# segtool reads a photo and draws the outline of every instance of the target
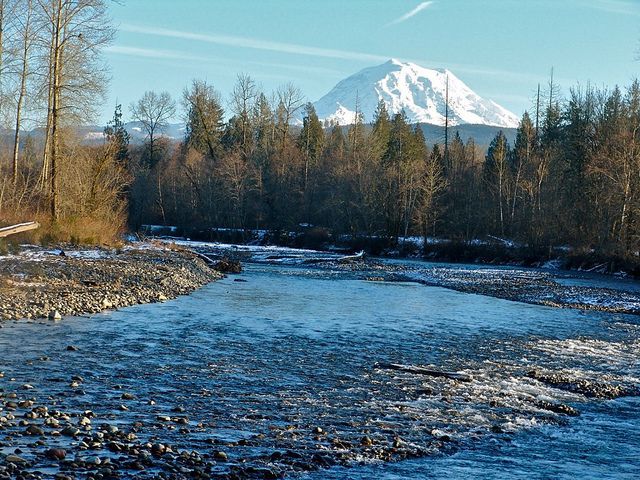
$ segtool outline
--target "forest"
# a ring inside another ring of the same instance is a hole
[[[538,93],[529,112],[523,114],[513,145],[500,131],[488,147],[459,136],[451,126],[436,144],[426,142],[420,126],[409,124],[404,113],[391,114],[381,101],[373,119],[356,114],[351,126],[324,125],[299,89],[290,83],[271,93],[262,91],[254,78],[239,73],[234,89],[226,99],[210,84],[199,79],[186,86],[180,99],[173,99],[167,92],[148,92],[130,106],[118,106],[98,142],[83,138],[78,127],[94,121],[108,87],[108,70],[101,53],[114,37],[104,0],[0,0],[0,87],[1,142],[0,215],[4,223],[38,218],[48,239],[106,244],[146,223],[203,229],[214,228],[297,230],[303,225],[336,234],[393,239],[409,236],[435,237],[463,241],[492,237],[511,240],[533,247],[565,246],[629,258],[637,257],[640,246],[640,83],[635,81],[626,87],[599,88],[579,85],[562,94],[552,78]],[[124,121],[138,121],[146,135],[143,145],[131,143]],[[169,122],[180,117],[185,124],[184,138],[178,141],[163,134]]]

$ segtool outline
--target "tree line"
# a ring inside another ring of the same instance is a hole
[[[135,224],[152,223],[186,226],[261,229],[297,229],[301,224],[323,227],[337,233],[394,238],[416,235],[469,241],[488,236],[515,240],[533,247],[564,245],[622,255],[635,254],[639,249],[640,166],[640,83],[634,81],[628,88],[598,89],[590,86],[572,88],[564,99],[552,77],[542,94],[539,89],[531,114],[524,112],[512,145],[503,132],[498,132],[489,146],[477,146],[472,138],[463,140],[456,131],[448,141],[427,145],[420,125],[410,125],[404,113],[390,114],[382,101],[368,124],[358,111],[351,126],[323,126],[310,102],[305,104],[301,92],[289,84],[268,98],[250,77],[240,74],[225,111],[221,96],[207,82],[195,81],[183,92],[181,105],[186,124],[184,141],[172,143],[157,135],[177,107],[166,94],[147,93],[131,110],[133,118],[145,125],[148,140],[145,145],[131,150],[134,182],[130,198],[131,219]]]
[[[636,255],[639,249],[640,173],[640,86],[637,81],[625,88],[574,87],[563,97],[553,80],[537,95],[530,113],[524,113],[512,145],[501,131],[488,146],[477,145],[472,138],[462,139],[453,126],[436,143],[426,142],[420,125],[411,125],[403,113],[391,114],[382,101],[370,120],[357,110],[351,126],[324,125],[299,89],[289,83],[268,95],[248,76],[240,74],[226,102],[213,86],[197,79],[185,88],[178,102],[165,92],[148,92],[123,110],[119,105],[99,141],[88,142],[76,127],[91,122],[104,101],[108,73],[101,52],[113,40],[114,30],[108,18],[106,0],[0,0],[0,120],[3,126],[0,149],[0,212],[4,221],[37,218],[62,237],[99,241],[146,223],[208,228],[295,230],[308,224],[340,234],[396,239],[408,236],[439,237],[467,241],[488,236],[514,240],[533,247],[565,245],[622,255]],[[143,145],[131,145],[124,118],[137,121],[146,134]],[[184,138],[177,140],[166,137],[167,123],[181,116],[185,123]]]

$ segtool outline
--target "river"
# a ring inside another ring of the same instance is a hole
[[[640,396],[623,394],[604,398],[570,386],[584,381],[636,391],[640,383],[640,322],[638,316],[553,308],[504,300],[406,281],[363,281],[362,275],[279,260],[246,263],[244,273],[208,285],[189,296],[158,304],[137,306],[88,317],[68,318],[60,322],[13,322],[0,329],[0,370],[4,370],[4,391],[29,383],[29,394],[72,412],[93,411],[97,419],[126,431],[133,426],[139,441],[171,444],[174,451],[225,452],[228,461],[212,462],[208,474],[224,476],[235,470],[237,477],[281,475],[312,479],[604,478],[631,479],[640,475]],[[0,430],[7,454],[17,445],[45,476],[58,471],[35,453],[39,447]],[[533,376],[531,371],[569,375],[570,385],[554,385]],[[161,464],[136,473],[121,467],[121,477],[150,475],[166,468]],[[415,368],[424,368],[455,377],[416,373]],[[67,379],[82,376],[82,384],[70,389]],[[110,456],[98,448],[94,455]]]

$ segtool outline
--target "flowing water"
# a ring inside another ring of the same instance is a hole
[[[638,478],[640,474],[640,397],[599,398],[574,388],[560,388],[532,377],[530,371],[560,372],[578,383],[581,379],[634,392],[640,384],[640,322],[638,317],[531,305],[408,282],[364,281],[350,272],[279,261],[246,264],[244,273],[209,285],[191,295],[161,304],[137,306],[88,318],[70,318],[58,323],[17,322],[0,329],[0,368],[14,384],[32,383],[34,395],[48,396],[55,403],[75,411],[93,410],[97,416],[125,428],[137,421],[145,427],[138,434],[143,441],[160,440],[184,449],[206,452],[214,446],[227,452],[230,462],[217,465],[213,471],[223,474],[235,463],[260,466],[289,476],[312,479],[489,478]],[[189,428],[178,428],[156,420],[179,410]],[[81,393],[71,391],[64,381],[74,374],[84,377]],[[424,367],[440,372],[456,372],[461,377],[418,374],[411,368]],[[136,396],[121,412],[123,390]],[[66,352],[65,345],[76,345],[79,351]],[[387,363],[406,367],[392,370]]]

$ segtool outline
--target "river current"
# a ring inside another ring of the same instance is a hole
[[[218,467],[221,474],[235,462],[269,468],[293,478],[324,479],[592,478],[629,479],[640,477],[640,397],[623,395],[604,398],[538,380],[531,372],[564,373],[577,382],[581,380],[636,389],[640,384],[640,319],[636,316],[562,309],[520,303],[409,282],[368,281],[347,272],[298,264],[265,261],[245,264],[245,272],[208,285],[189,296],[159,304],[138,306],[85,318],[69,318],[59,322],[15,322],[0,330],[0,370],[17,382],[32,382],[36,393],[45,394],[78,411],[89,409],[123,428],[137,421],[146,426],[138,436],[151,441],[160,440],[188,450],[207,451],[214,444],[228,454],[229,462]],[[51,380],[78,374],[84,378],[83,395],[69,395],[65,384]],[[169,428],[156,418],[176,410],[189,421],[189,429]],[[137,398],[125,411],[119,408],[121,391],[131,392]],[[449,374],[454,376],[425,375],[415,368]],[[79,347],[72,355],[64,349],[65,344]]]

